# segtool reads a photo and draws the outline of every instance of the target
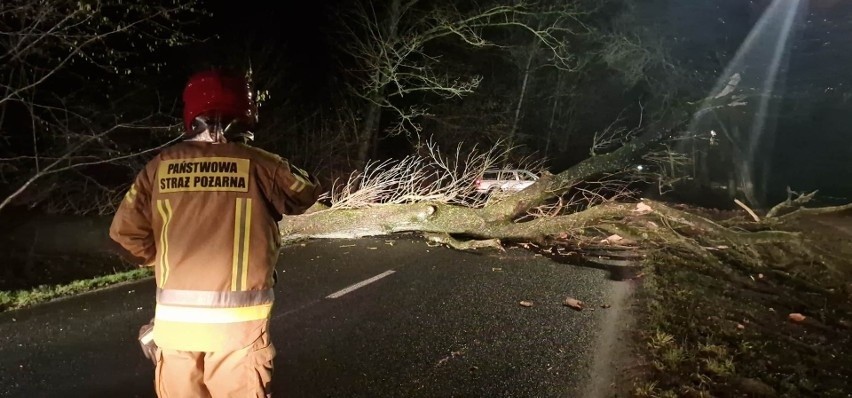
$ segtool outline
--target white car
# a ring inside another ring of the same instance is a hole
[[[531,185],[537,181],[539,177],[528,170],[522,169],[508,169],[498,170],[494,169],[485,171],[480,179],[476,180],[476,191],[480,193],[490,193],[498,191],[519,191]]]

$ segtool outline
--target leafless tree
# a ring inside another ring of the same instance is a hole
[[[392,0],[383,8],[371,0],[358,1],[352,11],[341,16],[348,37],[344,48],[357,66],[351,73],[357,80],[352,86],[352,91],[367,103],[359,136],[358,162],[362,166],[366,163],[371,145],[377,138],[383,110],[389,111],[397,119],[390,124],[389,134],[407,134],[418,135],[421,130],[419,118],[429,114],[429,107],[422,97],[428,95],[444,99],[463,97],[473,92],[482,81],[481,76],[461,76],[442,72],[441,55],[429,46],[441,40],[454,40],[470,48],[483,48],[501,45],[488,38],[487,31],[498,29],[515,29],[527,32],[542,50],[548,52],[552,61],[569,69],[574,61],[562,36],[571,32],[562,22],[567,19],[578,19],[578,12],[572,8],[564,8],[556,11],[535,9],[523,3],[503,4],[462,10],[452,1],[431,2]],[[551,24],[538,23],[538,19],[548,15]]]
[[[109,195],[115,196],[114,188],[100,183],[86,170],[107,164],[119,164],[145,154],[169,140],[164,137],[152,139],[139,137],[141,133],[157,133],[177,124],[169,116],[171,105],[149,96],[140,99],[139,86],[131,83],[146,73],[159,70],[164,63],[155,61],[161,49],[186,43],[194,39],[183,32],[186,26],[207,15],[195,1],[159,3],[155,4],[142,1],[127,1],[120,3],[98,2],[10,0],[0,3],[0,138],[6,147],[0,150],[0,174],[14,188],[0,193],[0,211],[10,205],[24,202],[33,205],[42,200],[51,202],[48,207],[58,210],[65,208],[80,212],[108,211]],[[68,203],[93,195],[99,197],[86,209],[82,202]]]
[[[582,51],[575,45],[599,34],[584,21],[594,15],[597,7],[581,2],[544,1],[537,3],[538,13],[525,15],[528,26],[535,26],[537,30],[550,30],[559,33],[561,48],[548,46],[528,30],[512,30],[508,35],[510,44],[501,46],[505,51],[511,64],[517,72],[519,82],[516,95],[513,99],[514,105],[511,127],[507,132],[506,139],[510,146],[516,143],[530,92],[534,90],[536,76],[549,69],[555,72],[546,75],[544,80],[550,85],[554,83],[550,79],[555,78],[558,82],[553,86],[555,93],[551,98],[555,108],[567,80],[564,75],[582,75],[590,65],[585,58],[577,55]],[[556,111],[551,112],[551,133]]]

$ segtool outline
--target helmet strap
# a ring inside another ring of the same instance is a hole
[[[197,116],[191,125],[192,130],[189,132],[187,140],[214,143],[240,142],[247,143],[254,140],[254,135],[249,124],[240,118],[228,118],[224,119],[218,116]]]
[[[207,142],[216,144],[221,143],[227,143],[228,141],[226,137],[222,121],[220,117],[199,116],[195,118],[192,124],[192,129],[190,137],[187,141]]]
[[[186,139],[186,141],[201,142],[213,143],[214,144],[227,143],[227,140],[221,132],[212,132],[208,129],[200,133],[198,133]]]

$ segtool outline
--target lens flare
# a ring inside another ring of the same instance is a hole
[[[769,160],[775,139],[775,118],[771,111],[778,103],[784,91],[785,74],[791,46],[791,35],[797,19],[807,7],[807,0],[774,0],[762,15],[718,79],[710,95],[705,100],[701,111],[695,113],[688,131],[710,143],[696,150],[694,140],[682,140],[680,150],[694,155],[707,157],[702,161],[696,160],[697,166],[708,179],[729,186],[733,185],[752,205],[760,205],[765,195],[767,176],[770,170]]]

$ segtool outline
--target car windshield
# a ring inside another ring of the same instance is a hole
[[[529,180],[536,180],[537,176],[531,172],[525,170],[523,171],[519,171],[519,173],[520,179]]]
[[[536,180],[537,176],[533,173],[527,170],[504,170],[500,171],[486,171],[483,175],[483,180]]]

